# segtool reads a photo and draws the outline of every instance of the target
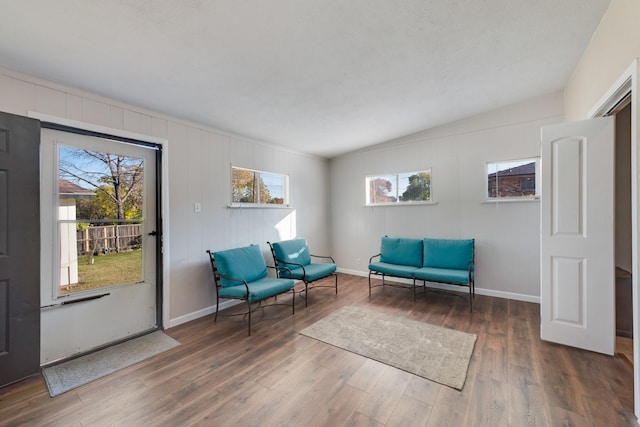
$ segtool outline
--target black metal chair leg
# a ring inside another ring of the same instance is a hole
[[[308,284],[309,283],[305,282],[305,307],[308,307]]]
[[[247,301],[248,307],[248,336],[251,336],[251,303]]]

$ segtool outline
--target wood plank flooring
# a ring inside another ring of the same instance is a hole
[[[633,339],[625,337],[617,336],[616,339],[616,354],[630,364],[633,365]]]
[[[518,426],[637,426],[633,412],[633,371],[622,359],[543,342],[539,339],[539,307],[535,304],[476,295],[473,313],[469,313],[467,300],[453,296],[431,293],[420,295],[414,304],[412,292],[398,288],[376,288],[369,300],[366,278],[340,274],[338,297],[328,288],[312,290],[308,309],[300,297],[294,316],[285,306],[267,308],[262,316],[256,316],[251,337],[247,337],[242,317],[221,317],[215,324],[211,315],[165,331],[183,345],[155,357],[54,398],[49,397],[44,380],[38,376],[0,390],[0,425],[101,426]],[[477,334],[478,338],[465,385],[461,392],[301,335],[299,331],[343,305],[372,306],[387,313]]]

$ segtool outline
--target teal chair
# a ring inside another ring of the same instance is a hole
[[[262,303],[268,299],[290,291],[293,295],[291,300],[292,314],[295,314],[295,300],[294,279],[276,278],[267,277],[267,266],[259,246],[252,245],[244,247],[215,252],[207,251],[213,271],[216,288],[216,312],[213,322],[217,321],[220,298],[241,300],[247,302],[248,311],[240,314],[248,317],[248,335],[251,336],[251,313],[266,306],[285,305],[276,303],[266,305]]]
[[[335,287],[336,296],[338,291],[338,280],[336,272],[336,264],[332,257],[310,254],[306,239],[299,238],[297,239],[287,240],[273,243],[267,242],[271,249],[278,277],[302,280],[305,285],[304,294],[305,302],[305,306],[308,306],[308,291],[315,287]],[[335,279],[335,285],[310,285],[315,282],[331,276]],[[325,262],[312,262],[312,258],[323,259]]]

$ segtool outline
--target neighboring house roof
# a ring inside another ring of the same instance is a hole
[[[501,177],[510,176],[533,175],[535,174],[535,161],[527,164],[515,167],[502,170],[497,172],[497,175]]]
[[[61,198],[92,198],[96,197],[94,191],[84,188],[76,184],[64,179],[58,179],[59,190],[59,194]]]

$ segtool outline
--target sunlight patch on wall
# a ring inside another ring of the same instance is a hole
[[[277,230],[279,240],[287,240],[295,238],[297,234],[296,229],[296,210],[292,210],[291,213],[284,218],[278,223],[275,226],[276,232]]]

